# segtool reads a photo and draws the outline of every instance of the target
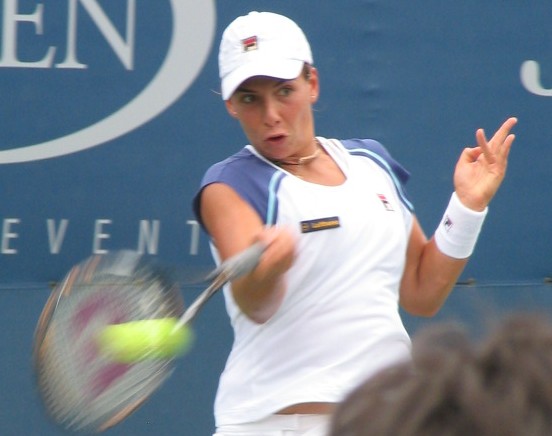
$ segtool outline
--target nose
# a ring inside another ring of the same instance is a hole
[[[277,101],[270,98],[266,98],[264,104],[264,122],[266,126],[272,127],[278,124],[280,121],[279,109]]]

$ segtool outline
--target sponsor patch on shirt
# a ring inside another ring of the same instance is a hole
[[[301,227],[301,233],[307,233],[324,230],[341,227],[340,226],[339,216],[329,217],[321,218],[310,220],[303,221],[300,223]]]

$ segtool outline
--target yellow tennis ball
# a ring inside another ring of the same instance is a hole
[[[185,353],[190,347],[193,341],[193,333],[187,325],[176,328],[178,318],[161,318],[126,322],[126,323],[108,325],[101,331],[97,338],[97,343],[101,352],[112,360],[123,363],[132,363],[148,359],[172,359]]]

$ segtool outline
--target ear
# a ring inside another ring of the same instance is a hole
[[[319,87],[319,78],[317,69],[315,67],[311,67],[310,72],[309,84],[311,89],[310,88],[311,103],[313,104],[317,102],[319,95],[320,88]]]
[[[225,105],[227,110],[231,117],[236,118],[237,120],[238,116],[236,110],[235,110],[231,100],[230,99],[225,101]]]

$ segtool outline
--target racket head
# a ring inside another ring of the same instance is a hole
[[[183,313],[184,305],[177,282],[166,272],[135,251],[122,250],[103,255],[95,255],[74,266],[53,290],[44,307],[36,327],[33,348],[33,363],[37,387],[47,412],[57,424],[66,429],[78,432],[101,432],[119,423],[144,403],[173,372],[175,358],[151,359],[130,363],[115,362],[100,352],[96,339],[97,335],[108,325],[144,319],[178,317]]]

